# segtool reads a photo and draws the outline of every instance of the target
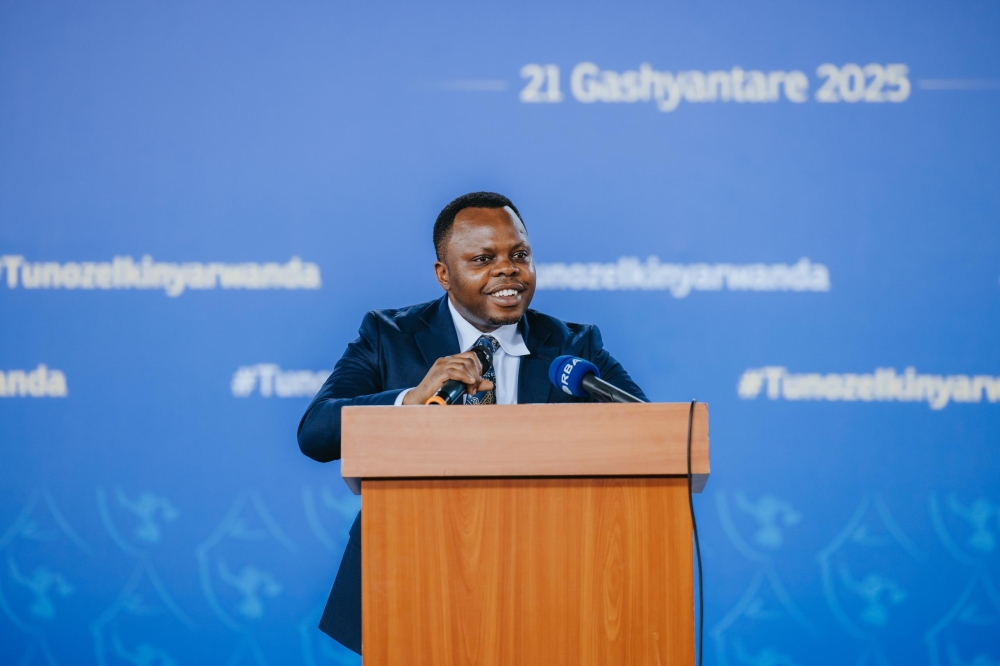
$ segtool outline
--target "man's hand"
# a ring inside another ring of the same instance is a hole
[[[447,380],[451,379],[459,381],[466,385],[466,390],[469,395],[494,388],[493,382],[482,379],[482,367],[478,358],[474,352],[470,351],[455,355],[441,358],[435,362],[418,386],[409,391],[405,396],[402,405],[422,405],[438,391]]]

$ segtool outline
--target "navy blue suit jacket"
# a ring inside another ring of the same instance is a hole
[[[299,425],[298,442],[303,453],[320,462],[336,460],[341,457],[340,416],[342,407],[356,405],[392,405],[400,391],[417,386],[436,359],[460,353],[457,335],[445,296],[440,299],[402,309],[371,311],[364,316],[357,339],[351,342],[329,378],[309,406]],[[528,309],[520,323],[521,332],[530,354],[520,359],[517,403],[549,403],[582,401],[554,388],[547,377],[552,359],[565,353],[594,362],[605,380],[638,397],[646,398],[624,369],[604,348],[599,330],[594,325],[569,323]],[[361,522],[359,514],[350,530],[350,537],[319,627],[337,641],[356,652],[361,653]]]

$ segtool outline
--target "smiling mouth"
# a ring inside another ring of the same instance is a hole
[[[523,290],[517,288],[508,287],[496,290],[487,294],[491,299],[499,305],[509,307],[518,305],[521,301],[521,294]]]

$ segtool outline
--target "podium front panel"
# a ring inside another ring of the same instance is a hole
[[[366,480],[363,487],[363,652],[366,666],[389,664],[430,664],[437,666],[536,664],[555,665],[693,664],[694,622],[691,527],[685,478],[607,478],[436,479]]]

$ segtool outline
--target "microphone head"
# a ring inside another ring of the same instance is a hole
[[[593,373],[599,379],[600,373],[596,365],[581,358],[568,355],[556,357],[550,366],[549,371],[549,377],[552,384],[566,393],[581,398],[588,397],[587,392],[582,388],[581,383],[585,375]]]
[[[489,344],[484,342],[479,342],[469,350],[473,352],[477,355],[482,367],[482,373],[484,374],[492,367],[493,350]]]

